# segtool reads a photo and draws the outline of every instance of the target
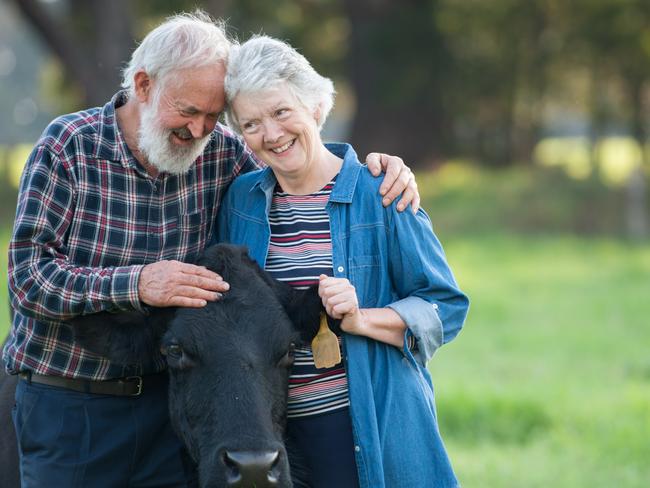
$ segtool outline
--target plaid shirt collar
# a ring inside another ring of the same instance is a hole
[[[95,147],[92,153],[95,158],[116,161],[120,161],[125,168],[132,168],[142,170],[141,166],[133,155],[127,144],[117,123],[116,110],[126,104],[128,100],[128,95],[127,91],[123,90],[116,93],[109,102],[103,106],[97,119],[97,126],[94,141],[92,141]]]

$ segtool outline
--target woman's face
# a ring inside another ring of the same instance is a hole
[[[322,144],[315,115],[299,102],[290,90],[284,85],[253,94],[241,93],[235,98],[232,105],[246,143],[257,156],[271,167],[276,176],[294,179],[309,176],[309,171],[313,167],[319,148]]]

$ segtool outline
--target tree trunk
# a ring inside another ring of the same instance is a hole
[[[130,21],[132,17],[127,0],[94,0],[90,3],[91,17],[96,28],[96,36],[93,40],[94,44],[93,53],[90,53],[89,62],[85,67],[87,80],[93,79],[93,87],[85,86],[86,92],[86,100],[89,105],[97,105],[105,103],[121,86],[121,67],[126,65],[135,46],[132,26]]]
[[[76,14],[70,18],[76,25],[70,25],[55,18],[37,0],[13,0],[29,23],[33,26],[62,64],[68,78],[79,86],[85,107],[104,104],[120,86],[120,66],[128,60],[130,51],[133,46],[133,38],[130,20],[129,2],[125,0],[71,0],[71,8]]]
[[[440,78],[445,74],[446,49],[434,23],[434,1],[410,0],[395,2],[388,0],[345,0],[345,7],[351,24],[350,47],[348,62],[350,77],[356,98],[356,114],[352,127],[351,140],[362,159],[369,151],[379,151],[401,156],[412,167],[421,166],[438,157],[441,151],[440,143],[445,129]]]
[[[632,131],[635,139],[641,149],[642,158],[637,168],[629,174],[626,186],[626,229],[629,237],[636,240],[647,238],[649,234],[648,217],[647,186],[646,176],[643,170],[646,156],[645,143],[647,139],[644,124],[644,101],[643,92],[644,84],[642,79],[628,81],[631,94],[630,98],[632,111]]]

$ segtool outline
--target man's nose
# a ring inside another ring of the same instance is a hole
[[[188,125],[188,129],[191,133],[193,138],[200,138],[204,137],[213,131],[216,125],[216,120],[213,119],[204,115],[198,115],[192,119]]]

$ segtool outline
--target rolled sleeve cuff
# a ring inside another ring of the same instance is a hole
[[[138,266],[118,267],[114,269],[111,282],[111,295],[113,303],[117,308],[125,310],[132,309],[143,311],[143,304],[139,301],[138,284],[143,265]]]
[[[411,335],[415,336],[418,345],[417,349],[413,354],[414,358],[423,366],[426,366],[427,361],[432,357],[435,352],[443,343],[443,328],[437,312],[437,305],[428,302],[418,297],[410,296],[395,302],[387,306],[396,312],[406,324],[407,328],[405,332],[404,341],[405,354],[411,355],[411,351],[408,350],[408,337]]]

